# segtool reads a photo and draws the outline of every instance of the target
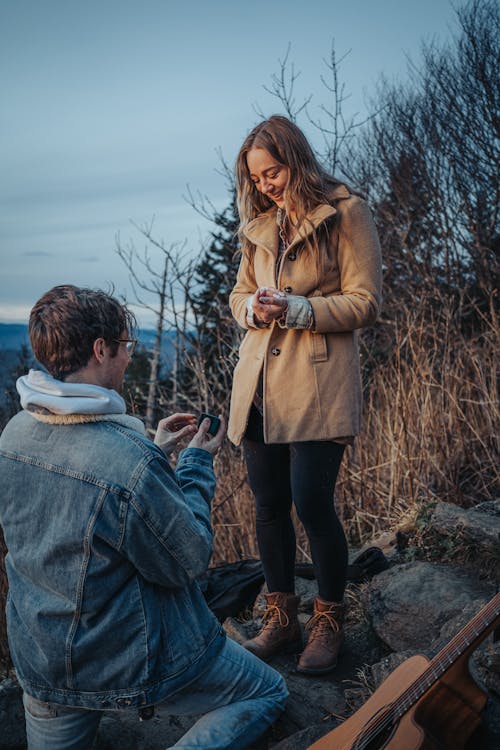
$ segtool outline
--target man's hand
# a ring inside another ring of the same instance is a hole
[[[197,433],[196,418],[194,414],[186,413],[176,413],[159,421],[154,439],[154,443],[160,447],[167,456],[176,448],[179,443],[186,439],[190,438]]]
[[[218,451],[226,432],[226,426],[224,418],[220,415],[220,424],[218,432],[213,437],[208,431],[210,425],[210,421],[207,417],[202,421],[198,430],[187,446],[189,448],[199,448],[207,451],[213,455]]]

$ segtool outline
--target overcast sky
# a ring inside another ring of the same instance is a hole
[[[297,99],[312,92],[311,115],[327,100],[320,81],[334,39],[337,56],[349,52],[339,71],[349,96],[346,113],[363,115],[381,74],[392,80],[405,81],[408,56],[418,63],[422,40],[446,40],[456,27],[454,10],[448,0],[302,0],[238,2],[234,0],[141,0],[0,0],[0,322],[26,322],[30,307],[48,289],[59,282],[103,288],[113,283],[117,292],[132,296],[125,268],[115,252],[117,232],[124,242],[138,238],[131,221],[141,224],[155,216],[155,234],[169,243],[187,241],[187,247],[198,254],[210,227],[186,202],[187,186],[208,196],[220,209],[228,202],[227,185],[219,173],[218,148],[231,167],[243,138],[258,120],[256,106],[268,116],[279,108],[265,89],[291,43],[290,59],[300,74],[296,86]]]

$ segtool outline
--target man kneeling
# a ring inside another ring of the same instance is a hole
[[[154,443],[147,438],[141,421],[127,414],[120,392],[134,346],[134,318],[128,309],[106,293],[67,285],[53,288],[38,301],[31,312],[29,330],[34,355],[49,373],[34,369],[17,381],[23,410],[10,421],[0,438],[1,495],[0,518],[8,551],[6,562],[9,584],[7,612],[9,644],[18,678],[23,688],[29,750],[83,750],[91,747],[103,711],[139,710],[162,702],[172,714],[204,714],[176,744],[175,748],[245,748],[264,732],[282,710],[288,692],[279,674],[227,637],[206,603],[196,581],[209,565],[213,539],[209,508],[215,488],[213,457],[224,439],[224,421],[215,437],[208,432],[208,419],[197,429],[194,414],[177,414],[160,421]],[[190,439],[173,472],[166,455],[183,439]]]

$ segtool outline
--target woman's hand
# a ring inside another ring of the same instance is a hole
[[[252,302],[252,307],[254,315],[257,319],[264,323],[269,323],[276,319],[281,318],[286,312],[288,304],[287,300],[287,296],[285,292],[280,291],[273,287],[260,287],[255,293]]]
[[[210,426],[210,421],[207,417],[202,421],[198,430],[187,446],[189,448],[199,448],[207,451],[213,455],[218,451],[226,432],[226,426],[224,418],[220,415],[220,425],[218,431],[214,436],[209,433],[208,430]]]
[[[159,421],[154,439],[154,443],[160,447],[167,456],[176,448],[179,443],[186,439],[190,438],[197,433],[196,418],[194,414],[188,413],[176,413]]]

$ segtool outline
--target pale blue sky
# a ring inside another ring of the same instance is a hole
[[[334,38],[338,56],[351,50],[339,72],[351,96],[346,111],[363,113],[381,74],[404,82],[408,56],[418,62],[422,40],[445,40],[456,26],[455,13],[448,0],[342,0],[232,1],[98,0],[0,0],[0,321],[26,321],[29,309],[42,293],[55,284],[64,283],[103,287],[113,282],[117,291],[132,297],[125,270],[115,251],[115,236],[138,238],[129,220],[142,224],[156,215],[156,234],[169,242],[187,241],[187,247],[197,254],[210,226],[183,200],[187,184],[205,194],[220,208],[227,204],[226,184],[219,174],[218,147],[231,166],[245,134],[258,120],[254,107],[256,103],[267,116],[278,108],[265,89],[291,42],[290,59],[301,74],[297,82],[297,97],[312,93],[311,114],[326,97],[319,81]]]

